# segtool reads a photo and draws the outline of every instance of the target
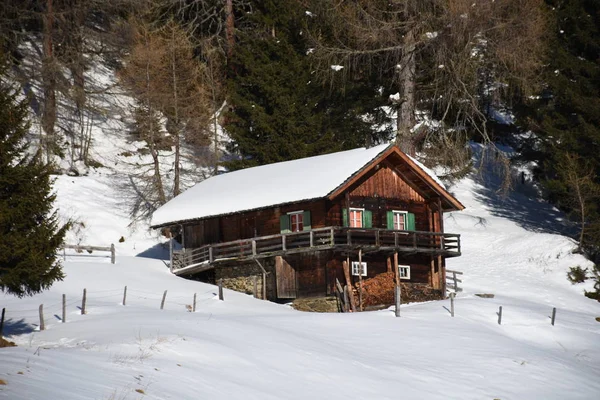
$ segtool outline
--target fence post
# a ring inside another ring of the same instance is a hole
[[[551,323],[553,327],[555,325],[556,309],[556,307],[554,307],[552,311]]]
[[[257,276],[255,275],[253,275],[253,294],[254,298],[258,298],[258,291],[257,280]]]
[[[455,292],[458,292],[457,278],[456,274],[457,275],[455,271],[452,272],[453,274],[454,288]]]
[[[172,232],[169,232],[170,237],[169,244],[170,260],[169,269],[170,267],[170,272],[173,273],[174,266],[173,265],[173,258],[174,260],[173,253],[173,241]]]
[[[257,255],[257,249],[256,240],[252,240],[251,245],[252,243],[252,255],[255,256]]]
[[[396,285],[395,288],[395,315],[396,317],[400,317],[401,296],[401,287],[398,285]]]
[[[456,294],[454,293],[450,293],[451,309],[451,316],[454,317],[454,299]]]
[[[166,301],[167,290],[165,290],[163,294],[160,308],[162,310],[164,309],[165,299]]]
[[[0,318],[0,340],[3,336],[3,330],[5,315],[5,308],[3,308],[2,311]]]
[[[499,306],[499,310],[497,314],[498,316],[498,324],[501,325],[502,315],[502,306]]]
[[[45,330],[45,325],[43,313],[43,305],[42,303],[39,307],[40,328],[40,332],[41,331]]]
[[[65,323],[66,321],[66,294],[63,294],[62,297],[62,323]]]
[[[196,298],[197,296],[195,292],[193,298],[192,312],[195,312],[196,310]]]
[[[344,302],[346,305],[347,312],[351,312],[352,310],[352,309],[349,298],[348,290],[348,285],[345,285],[343,290],[344,292],[343,294]]]
[[[86,313],[86,305],[87,295],[87,291],[84,287],[83,292],[82,302],[81,311],[81,315],[87,314]]]
[[[223,293],[223,280],[221,277],[218,282],[218,290],[219,300],[223,301],[224,300]]]
[[[125,285],[123,295],[123,300],[122,305],[125,306],[126,304],[127,289],[127,285],[126,287]]]
[[[363,270],[362,259],[362,248],[360,248],[359,251],[358,255],[359,261],[358,273],[359,279],[359,308],[362,313],[363,310],[363,301],[362,274]]]
[[[110,248],[111,254],[111,264],[115,264],[116,255],[115,252],[115,245],[113,244],[112,243]]]

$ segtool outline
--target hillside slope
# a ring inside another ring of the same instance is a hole
[[[174,277],[160,260],[130,256],[158,243],[150,237],[130,235],[120,246],[115,266],[105,258],[69,255],[64,267],[68,277],[45,293],[25,300],[0,295],[0,306],[7,309],[6,333],[19,346],[0,350],[0,399],[192,399],[199,398],[292,399],[319,398],[416,399],[595,399],[600,391],[600,324],[594,318],[600,316],[600,304],[582,296],[583,285],[572,286],[565,278],[569,267],[588,264],[582,256],[572,253],[573,241],[556,233],[561,217],[554,209],[518,191],[505,198],[496,194],[492,182],[473,174],[450,188],[467,209],[445,216],[445,230],[462,235],[463,256],[449,261],[448,268],[461,271],[464,290],[457,295],[455,318],[450,318],[448,300],[402,306],[402,318],[395,318],[392,310],[354,314],[307,314],[226,290],[224,303],[218,300],[215,286]],[[60,178],[57,183],[60,209],[72,207],[89,220],[89,241],[108,241],[123,233],[115,227],[125,226],[127,219],[119,207],[118,188],[111,183],[114,177],[101,174],[78,178]],[[43,303],[47,330],[39,332],[38,306]],[[67,297],[67,323],[60,323],[62,293]],[[80,314],[82,288],[87,288],[87,315]],[[552,307],[558,307],[556,325],[549,324]],[[186,311],[197,292],[197,312]],[[164,311],[159,309],[163,291],[168,290]],[[478,298],[474,293],[494,293],[493,299]],[[502,326],[497,323],[498,306],[503,306]],[[126,306],[122,306],[123,286],[128,285]]]

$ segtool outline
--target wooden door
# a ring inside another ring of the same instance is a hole
[[[296,273],[295,269],[280,256],[277,256],[275,264],[276,270],[277,298],[297,298]]]

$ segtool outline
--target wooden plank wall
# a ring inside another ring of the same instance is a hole
[[[203,220],[185,226],[185,235],[186,247],[198,247],[205,244],[224,242],[260,236],[274,235],[280,233],[280,216],[295,211],[311,211],[311,228],[326,227],[326,213],[325,200],[316,200],[318,201],[295,203],[269,209],[260,210]]]
[[[391,199],[403,200],[409,202],[425,202],[424,198],[412,188],[388,166],[382,165],[379,169],[349,192],[351,197],[371,197],[376,196]]]
[[[277,256],[275,259],[276,283],[277,297],[282,299],[289,298],[297,298],[297,284],[296,271],[282,256]]]
[[[328,251],[320,252],[295,254],[284,257],[296,271],[297,287],[297,297],[309,297],[324,296],[328,294],[328,285],[327,262],[332,258],[332,252]]]

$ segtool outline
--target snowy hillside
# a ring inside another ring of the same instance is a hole
[[[392,310],[354,314],[307,314],[225,289],[225,301],[218,300],[216,287],[171,276],[162,260],[133,256],[158,244],[144,229],[128,234],[126,213],[120,206],[117,171],[75,178],[61,177],[57,182],[59,207],[86,217],[86,242],[97,244],[127,238],[118,248],[115,266],[106,258],[70,255],[65,264],[66,279],[39,296],[22,299],[1,295],[0,307],[7,307],[5,334],[19,346],[0,349],[0,399],[254,399],[536,399],[596,399],[600,391],[600,322],[600,304],[583,296],[584,285],[572,285],[565,279],[569,267],[589,265],[583,257],[572,253],[573,241],[555,232],[561,217],[555,210],[518,191],[505,198],[497,195],[493,186],[472,176],[459,181],[451,189],[467,209],[445,216],[445,230],[462,234],[463,256],[448,261],[448,269],[462,271],[463,289],[456,298],[456,317],[450,317],[448,300],[402,306],[402,316],[396,319]],[[44,304],[46,330],[39,331],[38,306]],[[61,294],[67,298],[67,323],[61,323]],[[87,315],[80,315],[82,289],[87,288]],[[558,307],[555,327],[549,319],[553,307]],[[159,310],[163,291],[168,290],[164,310]],[[197,293],[197,312],[187,311]],[[497,323],[498,306],[503,306],[502,326]],[[494,293],[494,298],[479,298],[475,293]],[[127,284],[126,305],[122,305],[124,288]]]

